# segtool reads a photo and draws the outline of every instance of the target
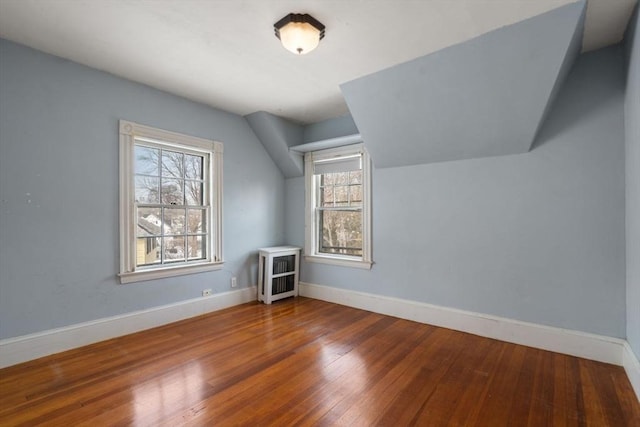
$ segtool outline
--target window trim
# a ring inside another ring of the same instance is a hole
[[[119,120],[119,192],[120,270],[118,275],[122,284],[222,269],[223,265],[222,203],[223,187],[222,161],[223,145],[219,142],[159,129],[123,120]],[[210,155],[208,193],[210,209],[213,217],[210,227],[209,258],[201,262],[193,262],[187,265],[163,265],[159,267],[136,269],[136,225],[134,196],[135,192],[134,183],[134,148],[136,138],[150,140],[167,147],[201,152]]]
[[[372,259],[371,230],[371,162],[368,154],[363,144],[353,144],[353,145],[305,153],[305,242],[304,257],[305,261],[326,264],[365,269],[370,269],[373,263]],[[316,202],[317,194],[314,182],[314,161],[325,160],[348,156],[358,155],[362,155],[363,184],[362,197],[362,257],[345,255],[318,253],[318,234],[317,227]]]

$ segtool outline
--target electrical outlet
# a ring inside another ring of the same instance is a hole
[[[237,287],[237,281],[236,277],[232,277],[231,280],[231,286],[232,288]]]
[[[207,296],[211,296],[212,294],[212,289],[206,289],[202,291],[202,295],[203,297]]]

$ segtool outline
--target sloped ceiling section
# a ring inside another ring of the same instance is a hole
[[[263,111],[259,111],[245,116],[251,128],[263,145],[268,153],[286,178],[298,177],[303,175],[303,160],[302,155],[288,151],[289,146],[298,144],[302,141],[304,128],[282,118]]]
[[[295,124],[281,117],[263,111],[246,115],[245,117],[253,131],[283,174],[287,178],[304,176],[303,163],[303,156],[298,152],[288,149],[298,145],[357,134],[358,130],[351,116],[347,115],[304,126]]]
[[[580,49],[579,37],[574,37],[583,26],[586,2],[580,1],[515,24],[491,32],[469,41],[343,84],[341,90],[376,167],[392,167],[526,152],[532,146],[537,130],[560,83]]]
[[[586,4],[573,35],[566,54],[564,58],[554,85],[551,91],[541,118],[538,123],[532,142],[529,148],[531,149],[535,146],[539,131],[553,106],[555,100],[560,89],[563,85],[570,70],[580,54],[583,46],[582,40],[582,36],[584,32],[584,25],[586,18],[586,13],[587,7]]]

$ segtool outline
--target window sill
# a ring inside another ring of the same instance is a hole
[[[374,262],[357,259],[341,258],[328,256],[314,255],[305,255],[304,257],[305,261],[310,262],[341,266],[354,268],[365,269],[369,270]]]
[[[121,284],[158,279],[177,276],[197,273],[209,271],[213,271],[222,269],[224,262],[214,262],[216,263],[197,264],[195,265],[167,267],[147,270],[141,270],[132,272],[120,273],[119,275]]]

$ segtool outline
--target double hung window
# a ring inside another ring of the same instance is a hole
[[[363,145],[359,144],[341,148],[307,153],[305,157],[306,203],[307,204],[305,254],[307,260],[363,268],[371,268],[370,217],[370,161]]]
[[[123,283],[197,272],[220,268],[222,262],[221,243],[221,189],[222,145],[216,142],[152,128],[130,122],[120,121],[121,174],[121,267],[120,278]]]

